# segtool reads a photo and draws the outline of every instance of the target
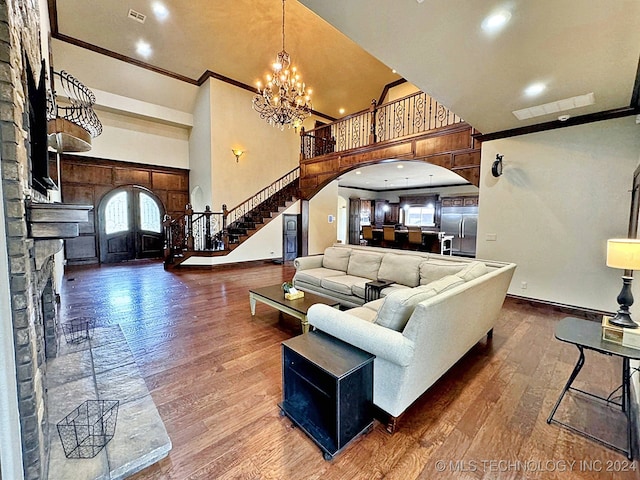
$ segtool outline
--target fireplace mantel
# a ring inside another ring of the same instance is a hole
[[[27,199],[27,215],[29,230],[29,237],[35,239],[58,239],[73,238],[79,236],[79,223],[89,222],[89,212],[93,209],[93,205],[78,205],[59,203],[34,203]]]

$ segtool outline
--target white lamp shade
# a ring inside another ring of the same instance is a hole
[[[607,242],[607,266],[614,268],[629,270],[640,270],[640,239],[609,239]]]

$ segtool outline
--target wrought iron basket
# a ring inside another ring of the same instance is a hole
[[[113,437],[115,433],[119,401],[105,400],[87,400],[80,405],[70,413],[61,421],[57,423],[57,427],[66,458],[83,459],[95,457]]]
[[[80,343],[91,338],[94,327],[94,319],[85,317],[79,317],[66,322],[61,325],[66,342],[74,344]]]

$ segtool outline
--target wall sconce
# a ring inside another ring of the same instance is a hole
[[[237,149],[232,149],[232,151],[236,158],[236,162],[239,163],[239,158],[245,153],[243,150]]]
[[[498,177],[502,175],[503,171],[503,166],[502,162],[503,158],[503,155],[497,154],[496,155],[496,160],[493,162],[492,167],[492,175],[497,178]]]

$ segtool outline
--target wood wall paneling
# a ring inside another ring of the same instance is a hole
[[[71,263],[97,263],[98,261],[96,243],[96,237],[92,235],[81,236],[77,237],[65,241],[66,258]]]
[[[91,221],[80,225],[80,236],[65,242],[66,259],[71,264],[99,263],[99,230],[95,220],[100,202],[104,196],[113,189],[123,185],[136,185],[148,188],[159,198],[169,215],[176,217],[183,214],[189,199],[188,170],[154,166],[63,154],[61,158],[62,198],[65,203],[93,205],[94,209],[90,216]]]
[[[114,184],[133,184],[142,186],[147,187],[151,187],[151,172],[143,170],[133,170],[126,168],[114,168]]]
[[[96,185],[94,184],[113,184],[112,168],[93,165],[86,163],[79,164],[75,163],[61,162],[61,172],[62,182],[72,181],[70,182]]]
[[[470,130],[466,130],[464,131],[451,133],[446,135],[441,135],[423,139],[416,142],[416,156],[426,156],[439,153],[450,152],[457,150],[462,150],[471,148],[471,143]]]
[[[472,151],[474,152],[462,153],[453,155],[453,167],[476,166],[480,164],[480,151]]]
[[[168,192],[167,194],[166,207],[168,211],[184,211],[186,206],[189,202],[189,197],[188,193],[180,192]],[[211,206],[213,211],[217,211],[218,209]],[[221,206],[218,207],[221,208]]]
[[[184,175],[173,174],[158,172],[152,172],[152,188],[162,190],[181,190],[188,189],[188,177],[185,179]]]
[[[75,204],[86,204],[94,205],[94,187],[87,185],[80,185],[66,184],[62,189],[62,200],[64,203]]]
[[[451,169],[453,164],[452,154],[445,154],[443,155],[438,155],[430,156],[424,159],[424,161],[431,164],[436,165],[449,169]]]

